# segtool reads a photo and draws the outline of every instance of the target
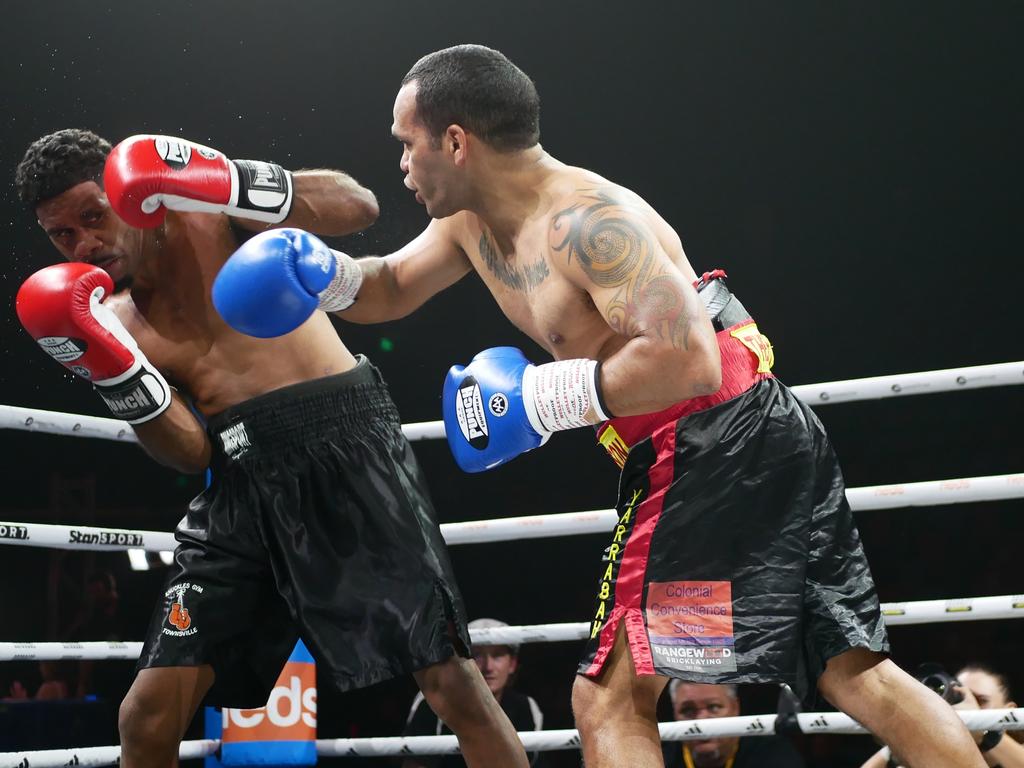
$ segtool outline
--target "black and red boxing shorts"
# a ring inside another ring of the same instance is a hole
[[[720,395],[688,401],[653,417],[612,420],[599,437],[622,467],[617,524],[603,556],[589,641],[578,671],[586,676],[599,676],[622,624],[637,674],[657,674],[703,683],[786,682],[803,694],[821,673],[828,659],[856,646],[887,653],[888,643],[875,588],[846,497],[844,480],[830,443],[817,417],[770,373],[771,347],[748,317],[717,332],[723,360],[723,387]]]
[[[468,655],[469,639],[464,608],[422,473],[401,428],[399,416],[378,370],[360,355],[358,365],[346,373],[284,387],[227,409],[211,419],[207,429],[214,447],[211,486],[192,502],[176,533],[178,544],[163,600],[153,616],[138,667],[213,665],[216,677],[206,703],[234,707],[262,707],[299,635],[316,658],[318,677],[342,690],[364,687],[438,663],[456,654]]]

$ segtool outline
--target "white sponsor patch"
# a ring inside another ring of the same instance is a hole
[[[243,455],[248,449],[252,447],[250,440],[245,428],[244,422],[240,422],[221,431],[219,435],[225,453],[229,458],[236,459]]]
[[[473,378],[469,377],[460,386],[455,394],[456,401],[455,405],[457,421],[466,441],[475,448],[482,449],[488,444],[488,432],[481,394],[479,386]]]

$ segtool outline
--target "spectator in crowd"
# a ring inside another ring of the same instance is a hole
[[[518,668],[519,644],[489,645],[474,644],[472,650],[473,658],[480,670],[488,687],[518,732],[542,730],[543,715],[535,700],[511,687],[511,682]],[[439,735],[452,733],[429,707],[422,693],[418,693],[411,706],[402,736]],[[439,756],[418,756],[405,758],[401,764],[402,768],[465,768],[466,764],[458,754]],[[470,630],[508,626],[505,622],[489,618],[481,618],[470,622],[468,626]],[[532,768],[543,768],[542,753],[530,753],[529,757]]]
[[[40,684],[34,695],[30,694],[29,686],[20,679],[13,679],[0,701],[9,702],[35,700],[56,700],[69,698],[69,686],[64,676],[59,662],[52,660],[42,660],[37,663],[40,680]]]
[[[1016,708],[1006,676],[982,664],[973,663],[963,667],[955,676],[959,684],[958,690],[963,699],[952,706],[959,710]],[[1007,733],[998,730],[972,733],[987,764],[995,768],[1024,768],[1024,747]],[[883,747],[863,764],[861,768],[895,768],[903,764],[898,755],[892,755],[888,747]]]
[[[791,742],[783,736],[738,737],[662,743],[666,768],[789,768],[804,768],[805,762]],[[674,718],[678,720],[699,720],[709,718],[740,716],[740,706],[736,685],[697,684],[673,679],[668,688],[671,699]]]

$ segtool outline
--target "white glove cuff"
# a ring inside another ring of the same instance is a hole
[[[274,224],[281,223],[289,216],[294,199],[294,184],[292,174],[278,165],[261,161],[241,160],[232,161],[228,160],[227,164],[231,180],[229,198],[226,203],[211,202],[169,193],[157,193],[142,200],[141,208],[144,213],[152,214],[162,206],[172,210],[184,212],[221,213],[234,217]],[[201,148],[205,151],[218,154],[215,150]]]
[[[114,415],[133,424],[143,423],[157,417],[167,409],[171,402],[170,387],[161,373],[151,365],[137,343],[113,311],[101,302],[106,291],[101,287],[96,287],[90,295],[90,312],[95,320],[132,354],[135,362],[120,375],[103,380],[93,382]]]
[[[531,425],[540,434],[592,425],[610,418],[601,402],[598,378],[600,366],[598,361],[587,359],[574,359],[528,367],[524,373],[522,389],[526,413]]]
[[[97,286],[90,295],[90,313],[97,323],[110,333],[119,343],[130,351],[137,359],[141,354],[136,341],[125,328],[120,320],[111,309],[102,303],[106,293],[105,289],[101,286]]]
[[[362,269],[355,259],[342,252],[330,249],[334,257],[336,265],[335,274],[328,286],[319,293],[319,309],[328,312],[340,311],[349,308],[355,301],[362,284],[363,278]]]

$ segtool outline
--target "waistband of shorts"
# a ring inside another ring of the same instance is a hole
[[[735,297],[726,285],[727,274],[722,268],[703,273],[695,282],[694,286],[716,333],[732,328],[744,322],[752,322],[750,315],[739,300]]]
[[[597,439],[621,469],[624,465],[630,448],[659,430],[690,414],[705,410],[743,394],[760,381],[773,377],[774,352],[771,344],[739,302],[724,285],[725,272],[718,270],[702,275],[696,286],[715,327],[721,360],[722,384],[719,390],[711,395],[687,399],[661,411],[637,416],[617,417],[603,423],[597,427]]]
[[[380,372],[365,356],[357,355],[357,365],[346,372],[302,382],[271,391],[230,407],[208,419],[207,427],[215,457],[231,460],[258,455],[271,455],[283,449],[306,442],[314,435],[334,429],[362,431],[370,418],[391,415],[397,420],[395,409]]]

